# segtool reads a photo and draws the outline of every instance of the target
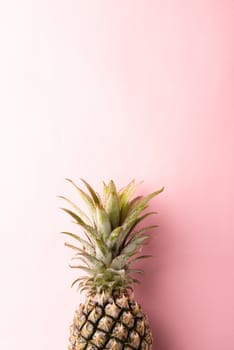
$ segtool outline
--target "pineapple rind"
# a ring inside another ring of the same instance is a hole
[[[102,350],[106,349],[117,350],[152,350],[152,335],[147,318],[142,311],[140,305],[134,300],[132,295],[126,293],[116,296],[108,296],[100,298],[97,295],[89,296],[85,304],[81,305],[75,314],[72,326],[70,327],[69,350]],[[82,326],[78,319],[85,318],[85,322]],[[100,299],[100,303],[96,301]]]

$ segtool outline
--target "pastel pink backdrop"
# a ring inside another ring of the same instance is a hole
[[[234,1],[185,0],[147,1],[44,1],[4,1],[0,7],[1,63],[0,67],[1,117],[0,141],[1,163],[1,236],[0,255],[1,277],[0,320],[0,348],[5,350],[16,349],[29,350],[66,349],[69,325],[75,308],[82,299],[70,285],[74,275],[67,264],[71,255],[63,245],[64,239],[57,233],[70,227],[69,219],[58,209],[61,204],[55,196],[61,194],[73,197],[75,193],[63,179],[68,176],[78,182],[82,176],[98,189],[102,180],[114,179],[120,187],[134,177],[139,181],[144,180],[141,191],[147,193],[164,185],[165,192],[152,201],[151,207],[160,213],[155,219],[160,226],[147,250],[154,254],[154,258],[143,265],[146,270],[142,285],[136,288],[136,296],[149,316],[155,337],[154,350],[234,350],[234,253],[234,185],[233,142],[234,122],[234,64],[233,27]]]

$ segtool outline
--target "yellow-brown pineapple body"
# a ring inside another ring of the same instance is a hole
[[[76,310],[73,322],[70,327],[69,350],[102,350],[106,349],[111,350],[152,350],[152,335],[147,318],[141,310],[140,305],[136,302],[132,296],[122,294],[118,296],[106,296],[98,295],[88,297],[86,304],[80,304],[79,308]]]

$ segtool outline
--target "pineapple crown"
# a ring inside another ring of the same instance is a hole
[[[133,269],[132,265],[140,259],[144,259],[150,257],[150,255],[135,255],[139,253],[146,240],[149,236],[145,233],[154,228],[158,227],[158,225],[146,226],[140,229],[137,229],[138,224],[142,222],[148,216],[157,213],[153,212],[142,213],[148,208],[148,202],[154,197],[163,191],[164,187],[146,196],[133,196],[137,188],[137,185],[134,179],[125,187],[117,191],[114,181],[112,179],[107,186],[103,181],[103,194],[102,198],[85,180],[81,179],[88,191],[88,194],[80,188],[71,179],[65,179],[73,185],[82,199],[86,204],[89,210],[89,216],[72,201],[62,196],[58,196],[67,202],[73,209],[61,208],[74,219],[76,224],[81,227],[84,233],[84,238],[74,233],[68,232],[60,232],[72,238],[78,243],[78,246],[66,242],[65,245],[76,252],[72,260],[78,260],[83,264],[73,265],[69,264],[71,268],[76,268],[84,271],[85,275],[74,280],[71,286],[78,284],[79,291],[88,290],[90,294],[95,293],[107,292],[114,293],[125,292],[130,289],[131,291],[133,283],[139,283],[139,280],[132,276],[136,273],[141,273],[144,271],[137,269]]]

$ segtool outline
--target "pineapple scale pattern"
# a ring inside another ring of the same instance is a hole
[[[124,295],[117,297],[111,297],[103,302],[99,302],[92,298],[88,300],[86,304],[80,304],[79,308],[76,311],[73,323],[70,327],[69,350],[148,350],[152,350],[152,334],[146,316],[142,313],[140,305],[133,299],[130,299]]]

